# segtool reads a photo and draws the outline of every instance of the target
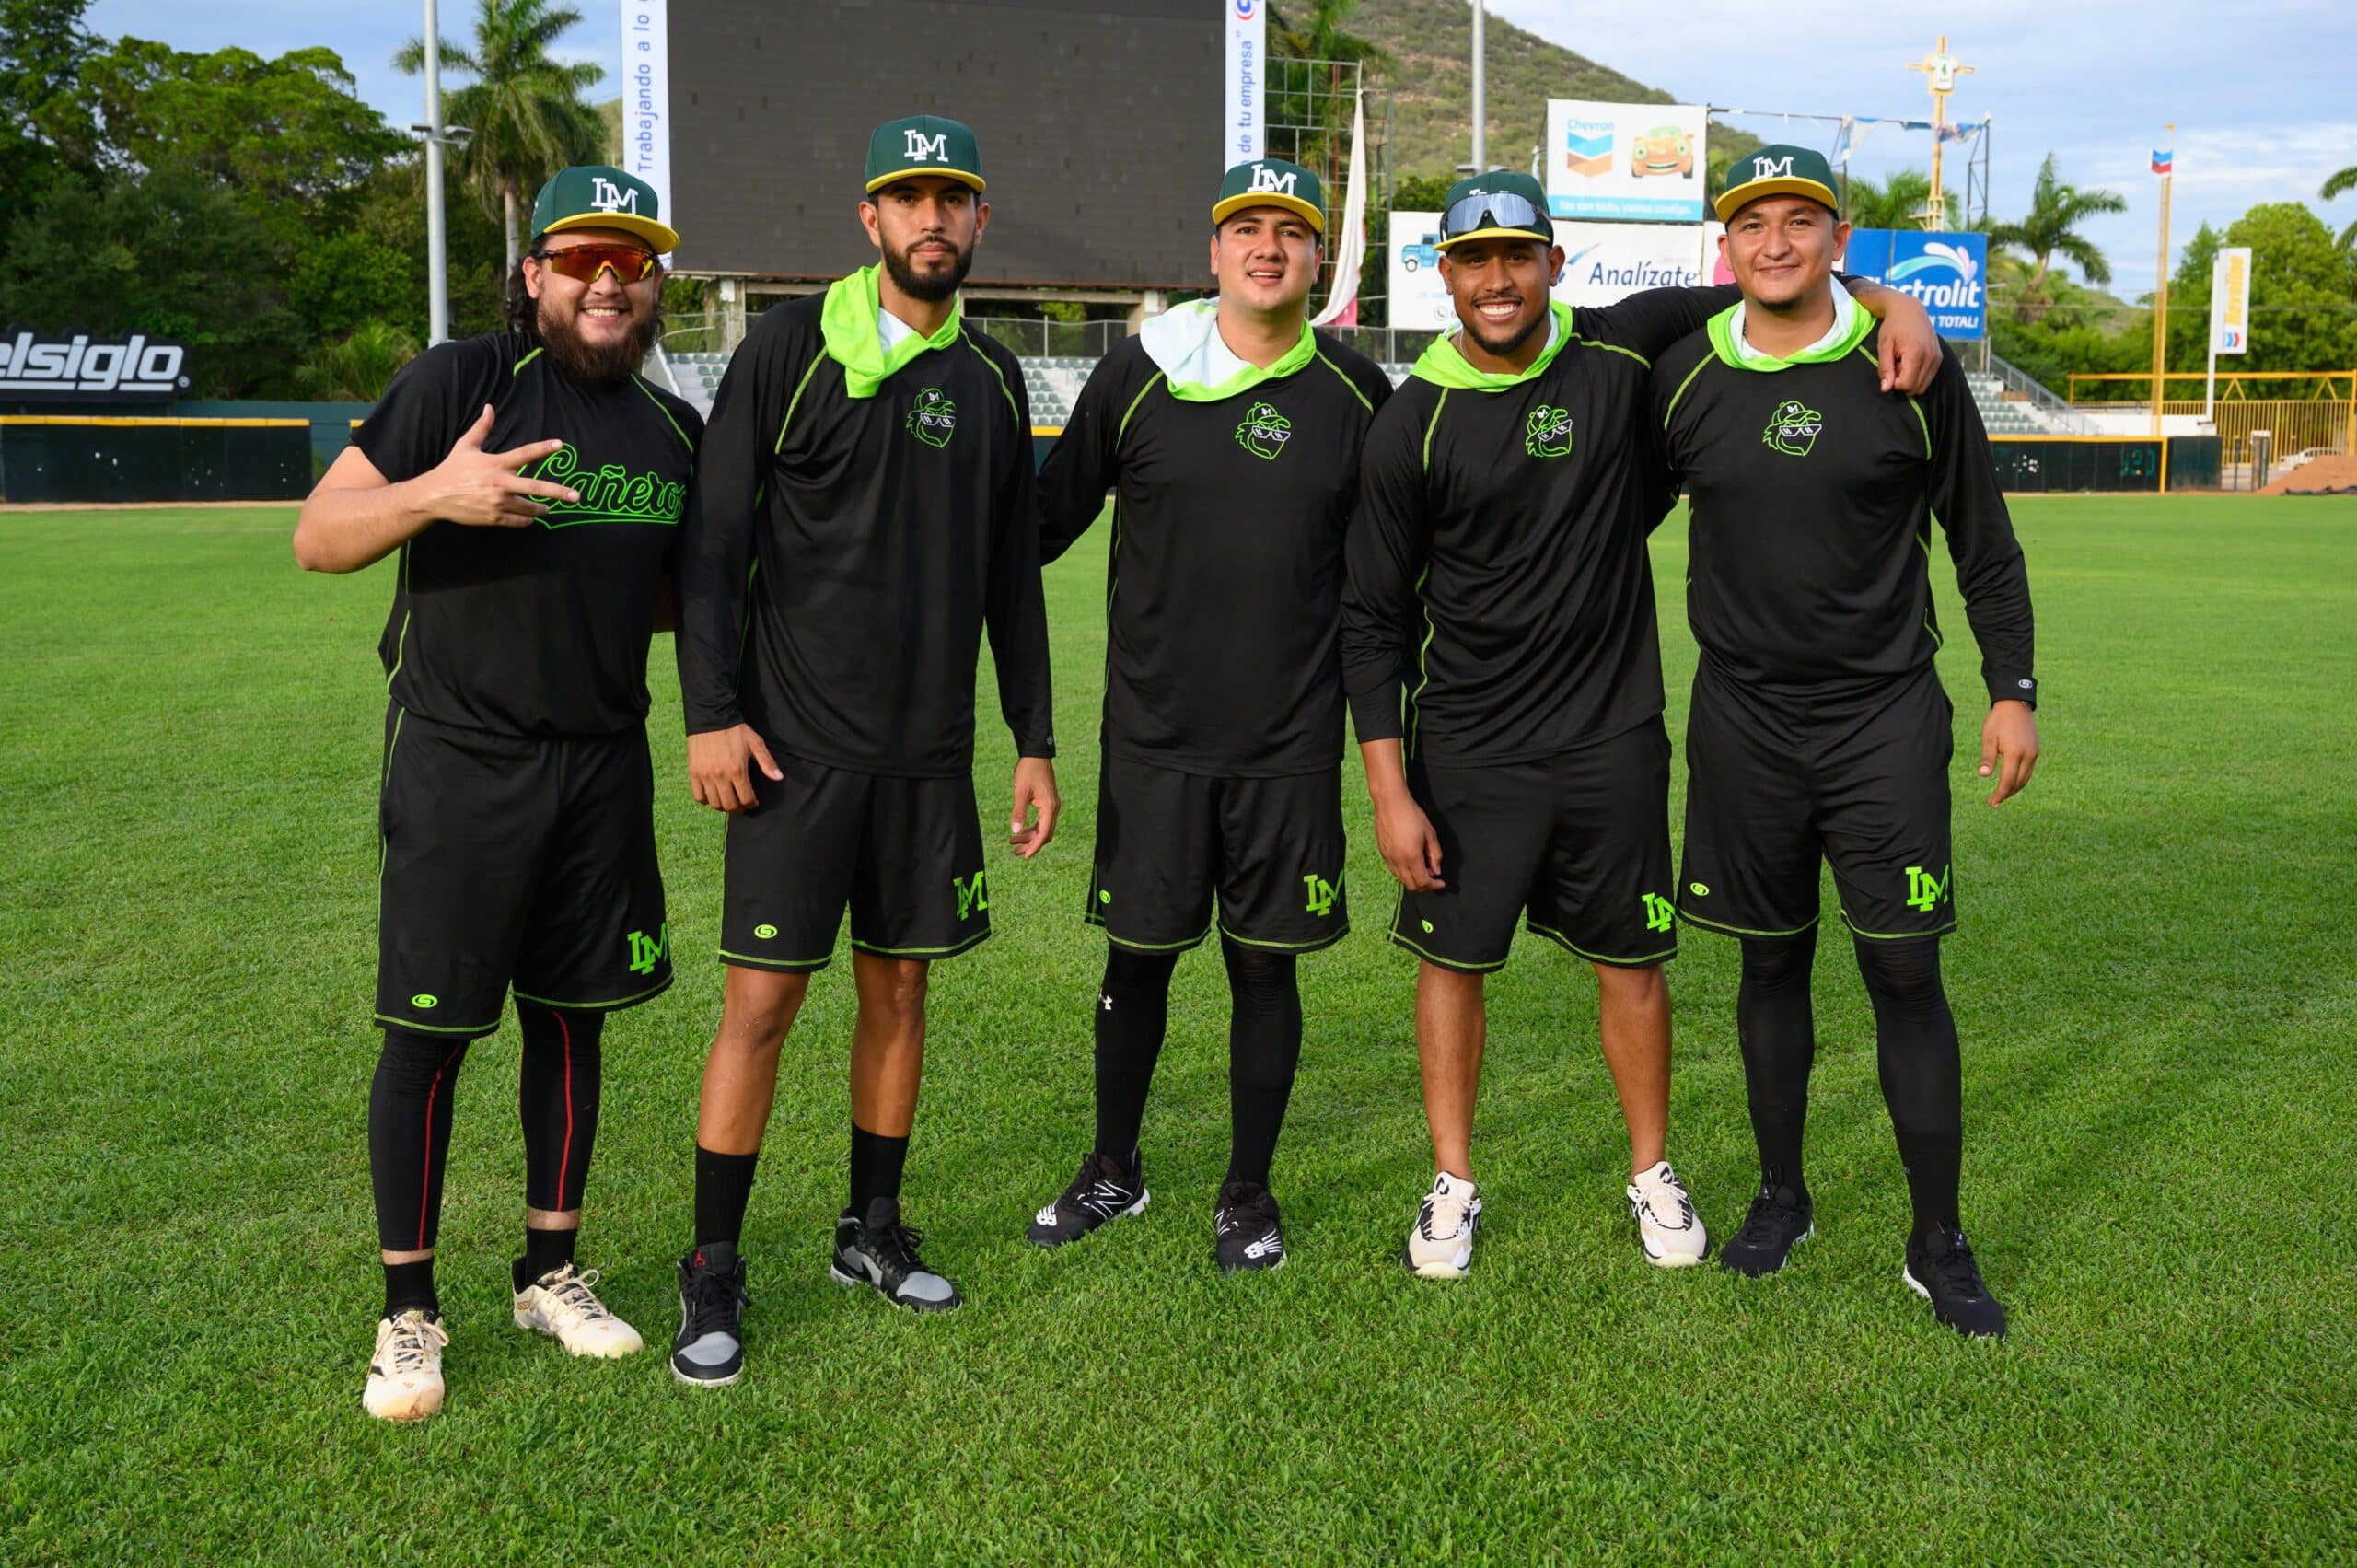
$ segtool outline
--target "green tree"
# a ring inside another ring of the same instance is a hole
[[[1844,192],[1843,216],[1856,227],[1878,229],[1918,228],[1929,202],[1930,185],[1928,171],[1901,168],[1880,183],[1863,176],[1849,176]],[[1945,226],[1952,230],[1961,227],[1960,200],[1954,190],[1943,190]]]
[[[1344,30],[1343,26],[1361,0],[1306,0],[1306,8],[1296,12],[1301,25],[1296,26],[1271,5],[1265,15],[1269,49],[1278,57],[1306,60],[1359,62],[1369,66],[1394,64],[1393,56],[1372,41]]]
[[[2020,220],[1992,225],[1988,233],[1991,244],[2014,246],[2033,258],[2034,269],[2016,308],[2031,319],[2044,302],[2043,285],[2054,257],[2058,254],[2076,264],[2088,283],[2099,285],[2109,283],[2110,270],[2103,252],[2079,231],[2089,216],[2124,212],[2127,201],[2116,192],[2099,189],[2082,189],[2059,180],[2053,154],[2049,152],[2043,160],[2034,188],[2029,210]]]
[[[82,64],[99,43],[81,25],[89,0],[0,0],[0,101],[7,105],[6,120],[0,123],[0,206],[12,215],[26,213],[51,183],[63,175],[95,175],[99,128],[79,87]]]
[[[2320,190],[2320,200],[2331,201],[2357,188],[2357,164],[2339,169],[2327,179]],[[2337,241],[2344,250],[2357,245],[2357,221],[2353,221],[2337,236]]]
[[[566,64],[552,59],[548,51],[565,31],[581,21],[580,11],[545,0],[479,0],[472,50],[445,41],[440,49],[442,69],[475,78],[444,96],[445,122],[468,126],[472,133],[458,155],[459,172],[502,215],[505,245],[504,272],[512,272],[520,255],[522,206],[527,195],[559,168],[602,159],[606,139],[601,116],[581,95],[604,78],[603,67],[587,62]],[[414,38],[396,57],[395,65],[412,75],[424,71],[424,42]]]
[[[307,364],[303,379],[308,390],[331,400],[372,402],[382,396],[394,376],[418,354],[417,342],[390,322],[373,319],[355,328],[343,341],[321,344]]]
[[[2344,370],[2357,366],[2357,311],[2351,311],[2352,296],[2357,296],[2357,259],[2310,208],[2301,203],[2274,203],[2253,207],[2225,230],[2223,244],[2251,247],[2251,344],[2235,368],[2251,372]],[[2207,261],[2201,268],[2201,303],[2207,308]],[[2207,313],[2195,316],[2197,343]]]

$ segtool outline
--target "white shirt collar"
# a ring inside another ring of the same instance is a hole
[[[888,354],[905,340],[921,335],[917,329],[901,320],[886,308],[879,306],[877,320],[878,335],[885,350]]]
[[[1745,304],[1739,303],[1736,306],[1731,324],[1730,337],[1736,353],[1747,364],[1772,366],[1782,361],[1822,351],[1839,341],[1850,331],[1858,307],[1837,278],[1829,281],[1834,303],[1834,319],[1829,331],[1813,343],[1793,354],[1780,356],[1769,354],[1749,343],[1745,334],[1747,315]]]

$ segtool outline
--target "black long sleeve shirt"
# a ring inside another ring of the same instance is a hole
[[[1042,552],[1052,562],[1092,524],[1109,488],[1116,500],[1107,586],[1108,641],[1103,735],[1107,749],[1158,766],[1214,776],[1286,776],[1333,767],[1341,750],[1343,705],[1337,647],[1344,539],[1357,493],[1362,439],[1391,386],[1376,364],[1321,332],[1313,356],[1299,368],[1213,401],[1179,399],[1138,339],[1127,340],[1097,366],[1039,474]]]
[[[1663,709],[1656,616],[1644,539],[1666,501],[1665,475],[1645,427],[1650,360],[1740,297],[1729,287],[1651,290],[1598,310],[1556,306],[1557,346],[1521,375],[1480,375],[1441,343],[1376,417],[1367,437],[1357,519],[1350,536],[1341,648],[1354,726],[1361,741],[1402,737],[1408,753],[1451,764],[1506,762],[1573,749],[1631,728]]]
[[[1054,755],[1047,636],[1039,569],[1029,418],[1019,365],[1003,344],[965,328],[947,348],[927,348],[888,377],[873,398],[850,397],[842,366],[827,354],[820,327],[823,295],[766,311],[730,361],[708,424],[684,523],[678,647],[687,726],[691,734],[747,724],[795,756],[855,771],[908,776],[956,776],[970,768],[979,642],[988,627],[1004,716],[1022,756]]]
[[[2033,621],[2027,578],[1979,414],[1962,369],[1948,357],[1922,398],[1881,392],[1871,321],[1815,354],[1755,366],[1735,351],[1731,310],[1667,351],[1654,370],[1654,400],[1666,459],[1690,493],[1689,620],[1706,658],[1733,678],[1806,702],[1840,700],[1932,663],[1941,642],[1930,587],[1930,523],[1940,522],[1981,656],[1989,699],[2036,702]]]

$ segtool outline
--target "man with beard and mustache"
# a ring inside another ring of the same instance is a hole
[[[604,1307],[572,1260],[598,1111],[603,1017],[658,994],[671,980],[644,726],[646,659],[701,428],[693,409],[635,374],[659,328],[660,255],[678,245],[650,187],[610,167],[564,168],[538,192],[532,244],[510,285],[509,331],[435,346],[401,372],[305,504],[293,543],[305,569],[350,573],[399,552],[396,594],[379,648],[390,693],[380,775],[380,923],[376,1017],[384,1036],[369,1100],[369,1144],[386,1295],[363,1407],[386,1420],[421,1420],[442,1406],[444,1328],[433,1272],[454,1081],[473,1040],[495,1032],[512,990],[521,1039],[521,1111],[526,1155],[524,1253],[511,1268],[516,1323],[555,1337],[574,1353],[613,1357],[641,1349],[640,1336]]]
[[[1517,917],[1596,970],[1600,1034],[1630,1134],[1633,1173],[1626,1193],[1646,1258],[1665,1268],[1698,1263],[1708,1239],[1666,1154],[1671,1016],[1661,964],[1675,952],[1666,817],[1669,749],[1646,536],[1669,500],[1643,426],[1649,360],[1740,297],[1737,288],[1648,290],[1601,310],[1550,303],[1550,287],[1565,264],[1537,180],[1498,172],[1458,180],[1443,207],[1440,265],[1463,331],[1435,340],[1369,431],[1342,616],[1341,654],[1383,858],[1403,888],[1389,938],[1422,958],[1414,1016],[1436,1176],[1406,1241],[1404,1261],[1423,1278],[1462,1277],[1482,1206],[1470,1169],[1470,1136],[1485,1028],[1483,976],[1505,964]],[[1860,304],[1885,316],[1881,375],[1915,391],[1928,384],[1942,354],[1922,308],[1906,296],[1860,284]]]
[[[679,1265],[683,1313],[671,1364],[681,1381],[712,1387],[739,1376],[746,1268],[737,1248],[785,1036],[849,910],[857,1015],[852,1040],[849,1200],[834,1227],[831,1276],[918,1312],[957,1307],[958,1293],[919,1256],[920,1234],[902,1224],[899,1195],[923,1071],[928,964],[970,949],[990,935],[988,887],[971,772],[978,643],[989,632],[1004,717],[1016,744],[1009,842],[1027,861],[1051,840],[1058,807],[1030,428],[1019,365],[1004,346],[964,327],[958,296],[989,215],[975,136],[959,122],[922,115],[881,125],[871,139],[858,215],[881,260],[813,296],[765,312],[735,354],[718,392],[683,538],[679,654],[694,796],[729,816],[720,956],[727,965],[723,1016],[704,1072],[697,1136],[693,1246]]]
[[[1094,1016],[1096,1142],[1064,1192],[1037,1212],[1028,1238],[1059,1247],[1147,1204],[1138,1132],[1167,1023],[1169,985],[1180,954],[1217,931],[1230,991],[1231,1157],[1213,1207],[1214,1262],[1225,1273],[1279,1267],[1286,1254],[1270,1170],[1303,1042],[1296,957],[1332,945],[1348,931],[1340,788],[1344,707],[1335,649],[1345,532],[1355,499],[1361,441],[1390,383],[1372,361],[1306,323],[1305,308],[1322,258],[1323,192],[1311,170],[1274,157],[1231,168],[1211,209],[1210,262],[1219,295],[1160,315],[1096,367],[1041,474],[1043,552],[1052,560],[1091,526],[1109,488],[1117,501],[1108,576],[1108,671],[1095,872],[1083,912],[1109,943]]]

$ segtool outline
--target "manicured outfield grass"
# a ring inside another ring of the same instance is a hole
[[[292,508],[0,516],[0,1562],[863,1560],[1921,1560],[2336,1558],[2357,1541],[2357,1136],[2351,1041],[2357,1037],[2357,501],[2053,498],[2016,504],[2039,612],[2045,758],[2029,794],[1996,812],[1976,804],[1977,667],[1951,580],[1940,586],[1958,731],[1960,932],[1946,951],[1967,1056],[1966,1223],[2015,1328],[2005,1345],[1958,1342],[1898,1282],[1905,1197],[1875,1077],[1870,1020],[1844,944],[1821,951],[1811,1168],[1821,1233],[1775,1281],[1647,1269],[1620,1201],[1627,1151],[1595,1040],[1593,980],[1532,937],[1492,987],[1492,1047],[1477,1156],[1490,1208],[1474,1276],[1457,1285],[1411,1281],[1395,1257],[1430,1170],[1410,1028],[1411,963],[1378,937],[1392,903],[1352,766],[1353,937],[1304,965],[1310,1039],[1277,1174],[1295,1258],[1278,1275],[1224,1282],[1210,1268],[1210,1201],[1225,1156],[1225,989],[1213,954],[1186,961],[1145,1144],[1155,1201],[1143,1218],[1054,1257],[1021,1239],[1088,1142],[1088,1016],[1101,944],[1077,919],[1090,853],[1101,651],[1102,531],[1050,575],[1068,816],[1042,862],[992,855],[993,942],[937,973],[931,1071],[908,1179],[911,1215],[970,1305],[919,1320],[827,1283],[823,1250],[845,1163],[848,966],[820,977],[788,1057],[747,1242],[753,1294],[747,1381],[702,1394],[675,1386],[660,1356],[578,1364],[509,1324],[505,1278],[521,1206],[513,1033],[480,1046],[460,1082],[442,1246],[450,1405],[421,1430],[385,1428],[358,1410],[379,1292],[365,1156],[382,677],[373,659],[390,578],[305,578],[288,556]],[[670,1262],[686,1244],[695,1086],[718,1002],[719,822],[687,799],[668,638],[656,642],[654,730],[679,985],[614,1025],[586,1249],[616,1307],[662,1346],[677,1320]],[[1671,974],[1679,1027],[1671,1150],[1715,1230],[1737,1222],[1754,1174],[1732,1024],[1734,946],[1692,932]],[[1694,655],[1680,613],[1683,530],[1656,536],[1676,737]],[[987,823],[1004,812],[1010,749],[993,721],[977,766]]]

